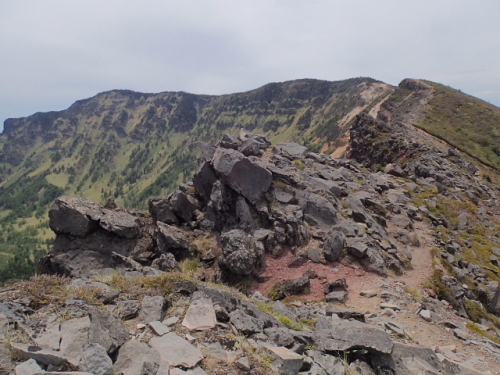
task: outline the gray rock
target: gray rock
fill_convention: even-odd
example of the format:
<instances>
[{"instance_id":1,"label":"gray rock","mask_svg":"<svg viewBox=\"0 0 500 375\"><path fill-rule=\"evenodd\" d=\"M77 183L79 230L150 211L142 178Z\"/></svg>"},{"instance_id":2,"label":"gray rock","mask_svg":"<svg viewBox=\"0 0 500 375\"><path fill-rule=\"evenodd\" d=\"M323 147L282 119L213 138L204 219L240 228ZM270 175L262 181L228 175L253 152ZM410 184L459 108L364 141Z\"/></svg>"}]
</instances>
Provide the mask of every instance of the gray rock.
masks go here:
<instances>
[{"instance_id":1,"label":"gray rock","mask_svg":"<svg viewBox=\"0 0 500 375\"><path fill-rule=\"evenodd\" d=\"M406 374L410 375L417 374L439 374L442 369L442 365L435 353L431 348L410 344L404 344L395 342L393 348L392 353L371 356L372 364L373 368L383 368L395 374ZM454 374L457 372L453 372L450 374Z\"/></svg>"},{"instance_id":2,"label":"gray rock","mask_svg":"<svg viewBox=\"0 0 500 375\"><path fill-rule=\"evenodd\" d=\"M9 349L3 341L0 341L0 373L2 374L10 372L13 368L13 363L11 357L10 351Z\"/></svg>"},{"instance_id":3,"label":"gray rock","mask_svg":"<svg viewBox=\"0 0 500 375\"><path fill-rule=\"evenodd\" d=\"M345 374L345 369L342 360L336 357L317 350L307 350L307 355L313 360L313 364L309 373L313 374L322 375L330 375Z\"/></svg>"},{"instance_id":4,"label":"gray rock","mask_svg":"<svg viewBox=\"0 0 500 375\"><path fill-rule=\"evenodd\" d=\"M169 199L172 211L178 218L185 222L192 220L193 215L198 206L196 200L191 196L179 190L175 190L171 195Z\"/></svg>"},{"instance_id":5,"label":"gray rock","mask_svg":"<svg viewBox=\"0 0 500 375\"><path fill-rule=\"evenodd\" d=\"M303 277L295 279L285 279L277 282L273 287L273 292L274 294L273 299L277 300L278 299L282 299L289 296L303 294L309 291L310 285L310 281L308 277Z\"/></svg>"},{"instance_id":6,"label":"gray rock","mask_svg":"<svg viewBox=\"0 0 500 375\"><path fill-rule=\"evenodd\" d=\"M242 142L236 136L228 134L224 134L224 135L219 144L220 147L236 150Z\"/></svg>"},{"instance_id":7,"label":"gray rock","mask_svg":"<svg viewBox=\"0 0 500 375\"><path fill-rule=\"evenodd\" d=\"M251 369L250 361L249 361L248 357L241 357L235 361L235 365L240 369L244 371L250 371Z\"/></svg>"},{"instance_id":8,"label":"gray rock","mask_svg":"<svg viewBox=\"0 0 500 375\"><path fill-rule=\"evenodd\" d=\"M432 320L432 316L431 311L426 309L422 309L419 313L420 316L425 320L429 322L433 321Z\"/></svg>"},{"instance_id":9,"label":"gray rock","mask_svg":"<svg viewBox=\"0 0 500 375\"><path fill-rule=\"evenodd\" d=\"M453 334L458 338L465 341L470 339L470 337L469 333L459 328L457 328L453 330Z\"/></svg>"},{"instance_id":10,"label":"gray rock","mask_svg":"<svg viewBox=\"0 0 500 375\"><path fill-rule=\"evenodd\" d=\"M169 306L169 302L165 298L161 296L147 296L142 299L141 305L141 309L139 313L139 317L142 318L144 322L148 323L154 321L161 321L165 318L166 312Z\"/></svg>"},{"instance_id":11,"label":"gray rock","mask_svg":"<svg viewBox=\"0 0 500 375\"><path fill-rule=\"evenodd\" d=\"M37 361L33 359L30 359L26 361L19 364L15 366L15 375L31 375L43 373L45 372L40 366L37 362ZM7 369L3 367L3 362L0 366L0 373L4 374L4 370L6 370Z\"/></svg>"},{"instance_id":12,"label":"gray rock","mask_svg":"<svg viewBox=\"0 0 500 375\"><path fill-rule=\"evenodd\" d=\"M307 255L308 259L315 263L321 263L322 259L321 252L319 248L317 247L309 247L307 251Z\"/></svg>"},{"instance_id":13,"label":"gray rock","mask_svg":"<svg viewBox=\"0 0 500 375\"><path fill-rule=\"evenodd\" d=\"M104 210L104 215L100 219L99 223L102 228L117 235L117 236L131 239L139 237L140 233L139 226L139 219L125 212L116 212L108 210Z\"/></svg>"},{"instance_id":14,"label":"gray rock","mask_svg":"<svg viewBox=\"0 0 500 375\"><path fill-rule=\"evenodd\" d=\"M189 255L189 243L186 237L186 233L182 230L174 226L172 226L159 222L157 223L158 229L156 233L156 238L158 245L159 250L164 253L168 252L173 253L176 257L176 259L183 259Z\"/></svg>"},{"instance_id":15,"label":"gray rock","mask_svg":"<svg viewBox=\"0 0 500 375\"><path fill-rule=\"evenodd\" d=\"M365 239L348 239L346 243L346 251L351 255L359 259L365 257L367 254L369 246L367 240Z\"/></svg>"},{"instance_id":16,"label":"gray rock","mask_svg":"<svg viewBox=\"0 0 500 375\"><path fill-rule=\"evenodd\" d=\"M136 375L141 374L148 375L152 375L157 373L161 359L158 352L144 343L136 340L129 340L119 350L117 359L113 366L114 373L126 375Z\"/></svg>"},{"instance_id":17,"label":"gray rock","mask_svg":"<svg viewBox=\"0 0 500 375\"><path fill-rule=\"evenodd\" d=\"M148 324L153 331L159 336L161 336L170 332L170 331L169 327L168 327L161 322L159 321L151 321L153 322L149 322Z\"/></svg>"},{"instance_id":18,"label":"gray rock","mask_svg":"<svg viewBox=\"0 0 500 375\"><path fill-rule=\"evenodd\" d=\"M36 351L32 350L32 346L28 344L15 343L11 343L12 348L16 350L19 355L21 360L26 360L33 359L38 363L46 366L50 365L57 366L66 366L69 368L76 367L79 363L72 364L65 355L60 352L47 349L37 350Z\"/></svg>"},{"instance_id":19,"label":"gray rock","mask_svg":"<svg viewBox=\"0 0 500 375\"><path fill-rule=\"evenodd\" d=\"M294 344L294 340L293 336L288 328L282 327L272 327L264 329L265 335L277 346L289 347Z\"/></svg>"},{"instance_id":20,"label":"gray rock","mask_svg":"<svg viewBox=\"0 0 500 375\"><path fill-rule=\"evenodd\" d=\"M395 164L387 164L384 171L385 171L386 174L389 174L398 177L403 177L403 178L407 177L407 174L399 165Z\"/></svg>"},{"instance_id":21,"label":"gray rock","mask_svg":"<svg viewBox=\"0 0 500 375\"><path fill-rule=\"evenodd\" d=\"M296 143L278 143L275 147L275 149L282 153L282 154L290 157L296 159L294 158L304 159L307 153L307 148L303 146Z\"/></svg>"},{"instance_id":22,"label":"gray rock","mask_svg":"<svg viewBox=\"0 0 500 375\"><path fill-rule=\"evenodd\" d=\"M249 275L252 271L256 263L256 257L255 253L251 251L242 250L240 251L236 251L228 255L221 259L220 264L225 267L231 272L238 275Z\"/></svg>"},{"instance_id":23,"label":"gray rock","mask_svg":"<svg viewBox=\"0 0 500 375\"><path fill-rule=\"evenodd\" d=\"M259 140L252 137L250 137L244 141L238 148L238 151L242 153L243 155L248 156L259 156L263 153L262 152L261 150L266 148L268 145L261 142Z\"/></svg>"},{"instance_id":24,"label":"gray rock","mask_svg":"<svg viewBox=\"0 0 500 375\"><path fill-rule=\"evenodd\" d=\"M71 234L69 235L84 237L98 226L97 221L102 215L102 212L97 204L89 200L72 197L62 196L57 198L49 211L50 227L56 234ZM91 217L95 217L94 221Z\"/></svg>"},{"instance_id":25,"label":"gray rock","mask_svg":"<svg viewBox=\"0 0 500 375\"><path fill-rule=\"evenodd\" d=\"M178 224L178 220L171 208L170 202L167 198L159 197L152 197L148 203L149 211L152 217L154 222L159 221L168 224Z\"/></svg>"},{"instance_id":26,"label":"gray rock","mask_svg":"<svg viewBox=\"0 0 500 375\"><path fill-rule=\"evenodd\" d=\"M211 298L200 298L192 301L181 324L190 330L203 330L210 329L215 327L217 321L215 312Z\"/></svg>"},{"instance_id":27,"label":"gray rock","mask_svg":"<svg viewBox=\"0 0 500 375\"><path fill-rule=\"evenodd\" d=\"M287 374L296 375L299 371L302 366L303 362L302 356L284 347L276 347L265 345L264 346L268 351L274 358L273 365L278 369L280 373Z\"/></svg>"},{"instance_id":28,"label":"gray rock","mask_svg":"<svg viewBox=\"0 0 500 375\"><path fill-rule=\"evenodd\" d=\"M276 200L281 203L286 204L296 204L297 200L294 195L279 189L274 188L276 189L273 190L273 195Z\"/></svg>"},{"instance_id":29,"label":"gray rock","mask_svg":"<svg viewBox=\"0 0 500 375\"><path fill-rule=\"evenodd\" d=\"M233 324L236 329L245 335L250 335L255 333L262 332L263 328L263 322L253 317L238 309L234 311L229 314L231 324Z\"/></svg>"},{"instance_id":30,"label":"gray rock","mask_svg":"<svg viewBox=\"0 0 500 375\"><path fill-rule=\"evenodd\" d=\"M171 272L176 270L180 270L180 267L176 260L174 255L171 253L167 253L165 254L161 254L161 256L153 261L151 265L155 268L162 271L167 272Z\"/></svg>"},{"instance_id":31,"label":"gray rock","mask_svg":"<svg viewBox=\"0 0 500 375\"><path fill-rule=\"evenodd\" d=\"M341 290L346 291L348 288L347 282L345 278L341 278L334 281L328 282L324 285L324 294L327 294L331 292Z\"/></svg>"},{"instance_id":32,"label":"gray rock","mask_svg":"<svg viewBox=\"0 0 500 375\"><path fill-rule=\"evenodd\" d=\"M193 178L193 184L195 188L197 196L204 202L209 202L213 186L217 178L213 169L208 161L206 161L199 167Z\"/></svg>"},{"instance_id":33,"label":"gray rock","mask_svg":"<svg viewBox=\"0 0 500 375\"><path fill-rule=\"evenodd\" d=\"M234 150L217 148L212 160L212 164L215 170L219 175L222 181L230 186L234 190L242 195L252 203L256 202L261 198L262 194L268 190L272 181L272 174L268 170L257 164L251 161L242 154Z\"/></svg>"},{"instance_id":34,"label":"gray rock","mask_svg":"<svg viewBox=\"0 0 500 375\"><path fill-rule=\"evenodd\" d=\"M382 353L390 354L394 345L389 334L372 326L355 321L346 322L341 325L335 326L330 330L316 332L316 345L318 349L330 351L341 351L353 349L366 349L367 351L379 354Z\"/></svg>"},{"instance_id":35,"label":"gray rock","mask_svg":"<svg viewBox=\"0 0 500 375\"><path fill-rule=\"evenodd\" d=\"M97 343L103 346L109 354L112 354L129 339L129 334L127 329L121 320L118 319L110 313L92 306L90 309L90 314L91 328L89 334L89 343Z\"/></svg>"},{"instance_id":36,"label":"gray rock","mask_svg":"<svg viewBox=\"0 0 500 375\"><path fill-rule=\"evenodd\" d=\"M127 320L135 318L138 314L140 306L139 302L134 300L131 300L127 301L118 301L115 309L114 312L119 318L123 320Z\"/></svg>"},{"instance_id":37,"label":"gray rock","mask_svg":"<svg viewBox=\"0 0 500 375\"><path fill-rule=\"evenodd\" d=\"M37 345L44 349L59 350L61 337L60 324L59 319L56 314L49 314L42 322L43 326L44 324L44 329L35 336L36 338Z\"/></svg>"},{"instance_id":38,"label":"gray rock","mask_svg":"<svg viewBox=\"0 0 500 375\"><path fill-rule=\"evenodd\" d=\"M359 375L377 375L375 371L365 362L358 359L350 363L348 367L347 372L348 373Z\"/></svg>"},{"instance_id":39,"label":"gray rock","mask_svg":"<svg viewBox=\"0 0 500 375\"><path fill-rule=\"evenodd\" d=\"M174 325L180 320L179 317L175 316L173 316L164 320L162 323L163 324L168 327L170 327Z\"/></svg>"},{"instance_id":40,"label":"gray rock","mask_svg":"<svg viewBox=\"0 0 500 375\"><path fill-rule=\"evenodd\" d=\"M344 246L344 237L341 231L336 230L332 230L328 232L324 241L324 256L326 261L330 262L334 262L341 256Z\"/></svg>"},{"instance_id":41,"label":"gray rock","mask_svg":"<svg viewBox=\"0 0 500 375\"><path fill-rule=\"evenodd\" d=\"M105 348L98 344L91 343L83 349L80 359L79 364L79 370L85 371L97 375L113 375L113 364L111 358L109 357Z\"/></svg>"},{"instance_id":42,"label":"gray rock","mask_svg":"<svg viewBox=\"0 0 500 375\"><path fill-rule=\"evenodd\" d=\"M303 208L304 219L311 225L317 227L321 229L328 229L337 222L337 214L336 210L330 201L323 197L312 193L307 195Z\"/></svg>"},{"instance_id":43,"label":"gray rock","mask_svg":"<svg viewBox=\"0 0 500 375\"><path fill-rule=\"evenodd\" d=\"M173 367L194 368L203 358L201 351L192 345L186 340L180 337L176 333L172 332L160 337L153 337L150 341L150 346L159 353L161 358L169 363Z\"/></svg>"},{"instance_id":44,"label":"gray rock","mask_svg":"<svg viewBox=\"0 0 500 375\"><path fill-rule=\"evenodd\" d=\"M338 291L334 291L329 293L325 295L325 300L328 302L340 302L344 301L347 297L348 294L347 291L343 291L342 290Z\"/></svg>"},{"instance_id":45,"label":"gray rock","mask_svg":"<svg viewBox=\"0 0 500 375\"><path fill-rule=\"evenodd\" d=\"M61 322L61 331L60 352L74 367L78 366L82 353L82 349L90 343L89 339L91 328L91 321L89 316L84 316L86 317L72 319ZM51 363L57 366L59 363ZM37 358L35 358L40 363Z\"/></svg>"}]
</instances>

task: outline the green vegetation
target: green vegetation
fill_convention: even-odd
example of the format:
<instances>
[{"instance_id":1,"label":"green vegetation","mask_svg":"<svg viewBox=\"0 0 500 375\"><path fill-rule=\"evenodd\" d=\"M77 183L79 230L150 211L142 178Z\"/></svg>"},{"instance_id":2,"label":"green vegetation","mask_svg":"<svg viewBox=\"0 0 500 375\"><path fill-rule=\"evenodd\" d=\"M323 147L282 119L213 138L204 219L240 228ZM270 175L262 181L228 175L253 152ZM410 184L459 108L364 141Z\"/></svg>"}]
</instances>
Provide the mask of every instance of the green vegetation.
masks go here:
<instances>
[{"instance_id":1,"label":"green vegetation","mask_svg":"<svg viewBox=\"0 0 500 375\"><path fill-rule=\"evenodd\" d=\"M434 94L429 103L430 109L423 120L416 124L430 133L444 140L452 145L485 163L490 165L497 169L500 168L500 108L451 88L436 83L428 82L434 89Z\"/></svg>"},{"instance_id":2,"label":"green vegetation","mask_svg":"<svg viewBox=\"0 0 500 375\"><path fill-rule=\"evenodd\" d=\"M497 336L492 335L488 333L482 329L476 324L472 322L468 322L466 326L471 331L489 339L494 342L498 344L500 344L500 338Z\"/></svg>"},{"instance_id":3,"label":"green vegetation","mask_svg":"<svg viewBox=\"0 0 500 375\"><path fill-rule=\"evenodd\" d=\"M315 330L316 323L316 319L300 319L297 321L295 321L289 317L280 314L273 309L272 303L260 303L257 307L262 311L269 315L274 317L284 325L289 328L295 330Z\"/></svg>"}]
</instances>

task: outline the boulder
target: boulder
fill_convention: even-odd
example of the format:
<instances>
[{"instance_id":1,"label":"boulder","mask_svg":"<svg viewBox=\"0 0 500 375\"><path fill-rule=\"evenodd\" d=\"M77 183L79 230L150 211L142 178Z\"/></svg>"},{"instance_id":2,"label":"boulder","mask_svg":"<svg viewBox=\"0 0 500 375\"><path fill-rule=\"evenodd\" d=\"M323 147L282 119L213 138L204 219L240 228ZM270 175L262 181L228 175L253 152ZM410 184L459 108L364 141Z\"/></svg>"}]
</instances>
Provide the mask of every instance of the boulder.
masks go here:
<instances>
[{"instance_id":1,"label":"boulder","mask_svg":"<svg viewBox=\"0 0 500 375\"><path fill-rule=\"evenodd\" d=\"M142 318L144 322L148 323L152 321L161 321L165 318L166 312L169 306L169 302L164 297L160 296L147 296L142 299L141 308L139 313L139 317Z\"/></svg>"},{"instance_id":2,"label":"boulder","mask_svg":"<svg viewBox=\"0 0 500 375\"><path fill-rule=\"evenodd\" d=\"M219 144L220 147L228 149L232 149L236 150L239 146L241 144L241 140L237 137L233 135L228 134L224 134L224 135Z\"/></svg>"},{"instance_id":3,"label":"boulder","mask_svg":"<svg viewBox=\"0 0 500 375\"><path fill-rule=\"evenodd\" d=\"M118 212L107 210L105 210L103 216L101 216L99 223L101 227L109 232L113 233L120 237L123 237L131 239L139 237L140 233L139 223L139 219L125 212Z\"/></svg>"},{"instance_id":4,"label":"boulder","mask_svg":"<svg viewBox=\"0 0 500 375\"><path fill-rule=\"evenodd\" d=\"M442 364L434 352L431 348L410 344L405 344L394 342L392 353L387 353L371 356L372 362L372 366L375 368L384 368L395 374L406 374L411 375L416 373L431 374L439 374L443 368ZM460 372L450 372L452 375Z\"/></svg>"},{"instance_id":5,"label":"boulder","mask_svg":"<svg viewBox=\"0 0 500 375\"><path fill-rule=\"evenodd\" d=\"M256 202L261 198L262 194L268 190L272 181L272 174L268 170L256 163L251 161L238 151L218 148L216 151L212 160L212 164L216 172L224 183L228 184L232 189L245 197L252 203Z\"/></svg>"},{"instance_id":6,"label":"boulder","mask_svg":"<svg viewBox=\"0 0 500 375\"><path fill-rule=\"evenodd\" d=\"M324 285L324 291L325 295L334 291L339 291L341 290L346 291L348 288L348 286L345 278L341 278L334 281L328 282Z\"/></svg>"},{"instance_id":7,"label":"boulder","mask_svg":"<svg viewBox=\"0 0 500 375\"><path fill-rule=\"evenodd\" d=\"M189 256L189 244L186 232L174 226L169 225L159 222L157 222L158 228L156 235L156 240L160 251L165 253L169 252L173 254L177 260L181 260Z\"/></svg>"},{"instance_id":8,"label":"boulder","mask_svg":"<svg viewBox=\"0 0 500 375\"><path fill-rule=\"evenodd\" d=\"M301 277L297 279L285 279L277 282L272 288L270 292L270 297L275 300L279 300L292 295L298 295L303 294L309 291L310 285L310 281L308 277Z\"/></svg>"},{"instance_id":9,"label":"boulder","mask_svg":"<svg viewBox=\"0 0 500 375\"><path fill-rule=\"evenodd\" d=\"M194 213L198 206L196 200L191 196L179 190L175 190L171 195L169 199L170 204L172 211L181 221L186 222L191 221Z\"/></svg>"},{"instance_id":10,"label":"boulder","mask_svg":"<svg viewBox=\"0 0 500 375\"><path fill-rule=\"evenodd\" d=\"M213 186L217 178L213 169L208 161L202 164L198 169L193 178L193 183L197 196L204 202L209 202Z\"/></svg>"},{"instance_id":11,"label":"boulder","mask_svg":"<svg viewBox=\"0 0 500 375\"><path fill-rule=\"evenodd\" d=\"M150 346L160 354L161 359L168 362L173 367L192 368L196 366L203 358L201 351L192 345L186 340L180 337L176 333L172 332L159 337L153 337L150 341Z\"/></svg>"},{"instance_id":12,"label":"boulder","mask_svg":"<svg viewBox=\"0 0 500 375\"><path fill-rule=\"evenodd\" d=\"M220 238L221 245L223 249L223 255L220 260L220 264L231 272L240 275L249 275L256 263L257 258L254 250L255 248L255 242L254 238L241 230L235 229L230 231L223 233Z\"/></svg>"},{"instance_id":13,"label":"boulder","mask_svg":"<svg viewBox=\"0 0 500 375\"><path fill-rule=\"evenodd\" d=\"M67 234L82 237L86 236L98 226L97 221L102 215L102 211L97 204L89 200L73 197L62 196L57 198L49 211L49 224L51 229L57 234Z\"/></svg>"},{"instance_id":14,"label":"boulder","mask_svg":"<svg viewBox=\"0 0 500 375\"><path fill-rule=\"evenodd\" d=\"M284 347L275 347L267 345L263 345L274 358L273 365L277 368L279 372L283 374L287 374L296 375L300 370L302 366L303 362L302 356L298 354L291 350Z\"/></svg>"},{"instance_id":15,"label":"boulder","mask_svg":"<svg viewBox=\"0 0 500 375\"><path fill-rule=\"evenodd\" d=\"M158 352L146 344L137 340L128 340L119 350L116 361L113 366L114 373L126 375L149 374L156 374L161 360Z\"/></svg>"},{"instance_id":16,"label":"boulder","mask_svg":"<svg viewBox=\"0 0 500 375\"><path fill-rule=\"evenodd\" d=\"M154 222L159 221L168 224L178 224L178 220L171 208L169 200L167 198L159 197L154 197L149 200L148 204L149 210Z\"/></svg>"},{"instance_id":17,"label":"boulder","mask_svg":"<svg viewBox=\"0 0 500 375\"><path fill-rule=\"evenodd\" d=\"M301 159L305 158L305 157L307 153L307 147L291 142L293 143L278 143L275 147L275 149L283 155L296 159L297 158Z\"/></svg>"},{"instance_id":18,"label":"boulder","mask_svg":"<svg viewBox=\"0 0 500 375\"><path fill-rule=\"evenodd\" d=\"M304 202L303 209L304 219L311 225L317 227L321 229L328 229L333 225L337 223L337 215L336 210L330 201L323 197L319 195L310 193L307 197Z\"/></svg>"},{"instance_id":19,"label":"boulder","mask_svg":"<svg viewBox=\"0 0 500 375\"><path fill-rule=\"evenodd\" d=\"M161 254L160 258L155 259L152 263L152 267L153 267L160 270L165 272L169 272L177 270L180 270L180 267L176 260L174 255L171 253L167 253L165 254Z\"/></svg>"},{"instance_id":20,"label":"boulder","mask_svg":"<svg viewBox=\"0 0 500 375\"><path fill-rule=\"evenodd\" d=\"M324 248L323 254L326 261L333 262L337 260L342 254L344 246L344 236L341 231L335 230L330 230L327 234L323 244Z\"/></svg>"},{"instance_id":21,"label":"boulder","mask_svg":"<svg viewBox=\"0 0 500 375\"><path fill-rule=\"evenodd\" d=\"M389 334L384 331L369 325L354 321L346 321L339 325L335 326L330 330L321 330L316 332L316 345L318 349L329 351L341 351L357 349L357 350L364 349L371 353L382 354L390 354L394 345Z\"/></svg>"},{"instance_id":22,"label":"boulder","mask_svg":"<svg viewBox=\"0 0 500 375\"><path fill-rule=\"evenodd\" d=\"M325 293L325 298L326 302L340 302L344 301L347 297L348 295L347 291L341 290L336 290L338 291L333 291L326 294Z\"/></svg>"},{"instance_id":23,"label":"boulder","mask_svg":"<svg viewBox=\"0 0 500 375\"><path fill-rule=\"evenodd\" d=\"M345 369L342 360L336 357L317 350L310 350L306 352L307 356L311 358L313 362L310 372L312 374L322 375L337 374L345 374ZM352 373L357 375L357 373Z\"/></svg>"},{"instance_id":24,"label":"boulder","mask_svg":"<svg viewBox=\"0 0 500 375\"><path fill-rule=\"evenodd\" d=\"M190 330L203 330L210 329L215 327L217 321L215 312L211 298L199 298L193 300L190 305L185 315L182 325Z\"/></svg>"},{"instance_id":25,"label":"boulder","mask_svg":"<svg viewBox=\"0 0 500 375\"><path fill-rule=\"evenodd\" d=\"M263 328L263 322L258 319L247 314L239 309L234 311L229 314L230 319L230 323L239 331L245 335L250 335L258 332L262 332Z\"/></svg>"},{"instance_id":26,"label":"boulder","mask_svg":"<svg viewBox=\"0 0 500 375\"><path fill-rule=\"evenodd\" d=\"M105 348L98 344L92 343L83 348L82 354L80 358L79 365L79 370L91 373L95 375L113 375L113 364L111 359L108 355Z\"/></svg>"}]
</instances>

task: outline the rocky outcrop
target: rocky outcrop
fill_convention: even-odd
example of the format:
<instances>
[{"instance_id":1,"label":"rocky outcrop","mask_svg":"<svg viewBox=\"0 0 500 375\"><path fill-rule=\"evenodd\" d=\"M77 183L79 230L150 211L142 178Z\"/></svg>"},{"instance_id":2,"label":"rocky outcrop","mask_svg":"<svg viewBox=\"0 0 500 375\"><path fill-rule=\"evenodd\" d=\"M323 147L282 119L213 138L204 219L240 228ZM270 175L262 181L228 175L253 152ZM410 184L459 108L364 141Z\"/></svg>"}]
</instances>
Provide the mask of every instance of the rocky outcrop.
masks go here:
<instances>
[{"instance_id":1,"label":"rocky outcrop","mask_svg":"<svg viewBox=\"0 0 500 375\"><path fill-rule=\"evenodd\" d=\"M131 374L219 374L221 369L228 373L240 374L253 373L319 374L342 373L355 369L362 369L364 374L390 373L396 375L417 375L422 373L452 375L479 373L463 364L442 355L446 348L431 348L408 342L404 327L380 314L364 314L360 312L336 307L324 302L311 303L294 306L272 301L262 296L257 299L246 297L235 291L224 291L200 282L186 280L171 283L166 296L164 290L154 289L155 284L168 285L168 276L153 277L145 282L144 277L109 280L105 287L118 292L115 302L105 302L100 297L92 302L99 304L98 308L81 299L64 299L63 289L66 294L78 293L77 285L86 285L86 280L74 279L70 288L67 280L44 276L35 281L38 286L58 285L59 289L48 290L40 289L37 296L47 298L46 292L58 294L49 302L45 302L17 321L0 316L0 322L5 318L11 334L8 351L0 344L0 359L4 370L30 375L43 373L66 374L76 373L109 374L116 373ZM130 298L147 314L142 314L124 323L118 319L118 303ZM20 284L10 289L10 298L26 300L25 285ZM327 288L345 287L345 280L339 280ZM436 316L443 310L439 303L433 306ZM315 322L315 327L304 327L302 322ZM166 303L165 297L176 302L174 306ZM0 307L4 302L5 295L0 295ZM93 293L93 289L88 289L87 299ZM401 304L403 296L396 295ZM22 302L22 310L29 308ZM24 344L17 340L23 336Z\"/></svg>"}]
</instances>

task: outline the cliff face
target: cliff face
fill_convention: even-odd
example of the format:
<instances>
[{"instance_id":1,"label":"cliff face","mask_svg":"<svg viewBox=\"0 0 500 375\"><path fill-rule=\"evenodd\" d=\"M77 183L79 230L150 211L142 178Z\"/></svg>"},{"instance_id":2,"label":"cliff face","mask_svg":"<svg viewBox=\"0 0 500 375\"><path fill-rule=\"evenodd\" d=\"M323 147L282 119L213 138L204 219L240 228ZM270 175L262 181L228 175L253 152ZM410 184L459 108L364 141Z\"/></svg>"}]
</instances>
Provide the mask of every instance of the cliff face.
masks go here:
<instances>
[{"instance_id":1,"label":"cliff face","mask_svg":"<svg viewBox=\"0 0 500 375\"><path fill-rule=\"evenodd\" d=\"M301 80L270 84L249 92L220 96L195 95L182 92L169 92L157 94L147 94L118 90L102 93L92 98L79 101L64 111L35 114L26 118L6 120L0 139L0 172L4 187L12 186L22 173L47 173L49 182L63 188L69 194L95 198L100 196L104 200L111 197L128 206L139 206L151 195L172 190L181 179L192 172L196 157L196 141L215 143L225 133L236 133L240 128L272 135L271 139L286 139L308 143L317 142L318 149L326 142L333 142L347 130L337 124L353 110L361 111L386 92L390 86L368 78L360 78L334 82L311 80ZM156 178L160 174L168 174L170 178Z\"/></svg>"}]
</instances>

